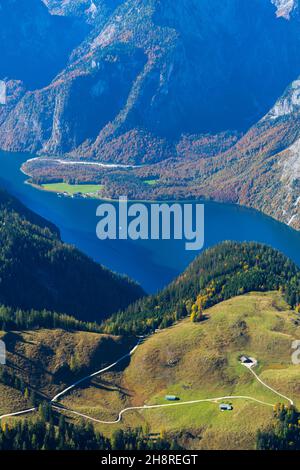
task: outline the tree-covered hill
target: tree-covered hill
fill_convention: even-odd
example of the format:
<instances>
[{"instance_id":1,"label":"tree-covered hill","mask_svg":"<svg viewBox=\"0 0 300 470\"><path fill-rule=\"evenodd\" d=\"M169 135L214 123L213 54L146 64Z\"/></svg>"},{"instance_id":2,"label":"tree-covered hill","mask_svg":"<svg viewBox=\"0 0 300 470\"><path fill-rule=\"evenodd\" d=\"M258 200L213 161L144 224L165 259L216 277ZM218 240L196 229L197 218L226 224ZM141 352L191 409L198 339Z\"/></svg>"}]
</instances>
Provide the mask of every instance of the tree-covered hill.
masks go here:
<instances>
[{"instance_id":1,"label":"tree-covered hill","mask_svg":"<svg viewBox=\"0 0 300 470\"><path fill-rule=\"evenodd\" d=\"M274 414L274 421L271 426L259 431L257 435L257 441L256 446L257 450L266 450L279 451L294 450L299 451L300 447L300 413L293 407L287 407L282 404L278 404L275 409Z\"/></svg>"},{"instance_id":2,"label":"tree-covered hill","mask_svg":"<svg viewBox=\"0 0 300 470\"><path fill-rule=\"evenodd\" d=\"M161 292L156 295L141 299L124 311L114 315L105 324L105 331L112 333L129 333L143 334L172 325L176 321L188 315L192 316L195 321L202 319L203 310L226 299L252 291L268 291L282 289L287 301L291 306L296 307L300 301L300 270L291 260L281 253L268 246L256 243L225 242L219 245L207 250L196 259L181 276Z\"/></svg>"},{"instance_id":3,"label":"tree-covered hill","mask_svg":"<svg viewBox=\"0 0 300 470\"><path fill-rule=\"evenodd\" d=\"M72 315L78 319L88 321L99 321L121 308L125 308L144 294L143 290L137 285L128 279L117 275L97 264L73 247L62 243L57 229L51 224L27 209L19 202L4 192L0 190L0 304L16 309L31 310L48 310Z\"/></svg>"}]
</instances>

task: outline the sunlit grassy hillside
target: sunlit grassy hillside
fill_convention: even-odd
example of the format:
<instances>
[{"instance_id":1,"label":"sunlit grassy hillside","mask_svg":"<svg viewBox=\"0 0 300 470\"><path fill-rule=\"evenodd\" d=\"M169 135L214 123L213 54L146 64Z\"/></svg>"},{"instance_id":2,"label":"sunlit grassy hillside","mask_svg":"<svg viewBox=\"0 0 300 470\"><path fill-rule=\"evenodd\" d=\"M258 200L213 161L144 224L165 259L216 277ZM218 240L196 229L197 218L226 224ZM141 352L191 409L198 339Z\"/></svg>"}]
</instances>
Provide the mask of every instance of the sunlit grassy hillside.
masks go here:
<instances>
[{"instance_id":1,"label":"sunlit grassy hillside","mask_svg":"<svg viewBox=\"0 0 300 470\"><path fill-rule=\"evenodd\" d=\"M243 353L255 358L259 361L256 371L265 382L292 399L300 407L300 367L291 364L292 341L300 338L300 322L296 315L283 300L279 292L267 293L252 293L222 303L208 310L206 321L197 324L185 320L148 338L138 349L127 366L98 378L91 384L65 398L62 403L68 407L102 420L116 419L120 410L128 406L139 406L165 403L165 394L174 394L184 401L235 395L249 396L270 404L286 401L262 386L246 368L240 364L239 358ZM147 432L158 433L163 431L180 437L185 446L192 448L254 448L256 431L270 422L273 412L271 407L242 399L225 401L233 403L233 412L221 413L218 404L207 403L129 412L124 415L121 426L143 426ZM98 425L102 431L110 433L121 425Z\"/></svg>"}]
</instances>

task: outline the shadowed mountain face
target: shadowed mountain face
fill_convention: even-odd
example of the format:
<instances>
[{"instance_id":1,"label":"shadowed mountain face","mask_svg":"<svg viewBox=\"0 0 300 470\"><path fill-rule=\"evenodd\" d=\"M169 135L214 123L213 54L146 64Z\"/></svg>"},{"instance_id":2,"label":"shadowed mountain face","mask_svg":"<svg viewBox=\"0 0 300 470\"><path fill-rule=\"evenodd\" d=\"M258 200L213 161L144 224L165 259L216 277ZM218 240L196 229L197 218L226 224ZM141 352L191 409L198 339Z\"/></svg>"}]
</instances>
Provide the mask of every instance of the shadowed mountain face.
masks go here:
<instances>
[{"instance_id":1,"label":"shadowed mountain face","mask_svg":"<svg viewBox=\"0 0 300 470\"><path fill-rule=\"evenodd\" d=\"M40 0L0 0L0 52L1 56L0 69L0 77L12 79L22 80L28 88L33 89L48 85L58 72L67 65L69 55L77 44L82 40L88 29L85 25L80 25L69 18L62 18L51 16Z\"/></svg>"}]
</instances>

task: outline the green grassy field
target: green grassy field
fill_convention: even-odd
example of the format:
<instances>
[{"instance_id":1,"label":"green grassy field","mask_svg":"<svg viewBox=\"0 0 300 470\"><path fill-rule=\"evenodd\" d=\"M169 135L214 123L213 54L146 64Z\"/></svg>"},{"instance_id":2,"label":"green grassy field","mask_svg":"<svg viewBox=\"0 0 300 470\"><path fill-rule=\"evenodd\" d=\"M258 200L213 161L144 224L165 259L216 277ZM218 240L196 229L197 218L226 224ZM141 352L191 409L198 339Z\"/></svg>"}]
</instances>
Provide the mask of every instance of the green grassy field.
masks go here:
<instances>
[{"instance_id":1,"label":"green grassy field","mask_svg":"<svg viewBox=\"0 0 300 470\"><path fill-rule=\"evenodd\" d=\"M103 185L85 184L81 184L73 185L65 183L52 183L50 184L44 184L40 186L44 189L44 190L53 192L62 193L68 193L69 195L73 195L78 193L85 194L91 194L96 193L102 190L104 187Z\"/></svg>"},{"instance_id":2,"label":"green grassy field","mask_svg":"<svg viewBox=\"0 0 300 470\"><path fill-rule=\"evenodd\" d=\"M293 339L300 339L300 328L296 323L296 315L285 303L279 293L258 294L254 293L233 299L216 306L207 311L208 320L198 325L186 320L169 329L160 332L147 339L138 349L127 366L120 370L105 375L62 400L66 406L102 420L115 419L120 410L128 406L138 406L165 403L165 394L175 394L183 401L203 399L229 395L246 395L274 404L284 400L257 382L254 377L239 361L240 355L245 354L255 357L259 362L256 371L266 383L295 400L296 405L300 406L300 368L291 363L291 346ZM273 408L240 399L232 401L234 408L232 412L220 413L218 404L207 403L144 411L130 412L124 416L122 427L142 426L154 433L164 431L181 437L187 448L229 448L254 449L256 432L271 421ZM99 430L109 435L117 426L99 425Z\"/></svg>"},{"instance_id":3,"label":"green grassy field","mask_svg":"<svg viewBox=\"0 0 300 470\"><path fill-rule=\"evenodd\" d=\"M149 180L145 180L144 183L150 186L153 186L159 183L157 182L160 181L156 179L153 179Z\"/></svg>"}]
</instances>

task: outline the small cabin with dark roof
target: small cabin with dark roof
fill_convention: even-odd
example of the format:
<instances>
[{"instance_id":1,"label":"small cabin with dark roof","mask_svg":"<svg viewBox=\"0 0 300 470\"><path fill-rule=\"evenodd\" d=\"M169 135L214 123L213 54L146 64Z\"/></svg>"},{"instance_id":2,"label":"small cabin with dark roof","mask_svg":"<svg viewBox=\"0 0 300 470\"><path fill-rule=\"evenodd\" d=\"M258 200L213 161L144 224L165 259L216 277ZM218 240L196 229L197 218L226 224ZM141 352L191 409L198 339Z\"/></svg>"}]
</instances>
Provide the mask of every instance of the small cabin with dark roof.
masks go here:
<instances>
[{"instance_id":1,"label":"small cabin with dark roof","mask_svg":"<svg viewBox=\"0 0 300 470\"><path fill-rule=\"evenodd\" d=\"M253 362L253 360L247 356L241 356L240 360L242 362L240 363L247 364L252 364Z\"/></svg>"},{"instance_id":2,"label":"small cabin with dark roof","mask_svg":"<svg viewBox=\"0 0 300 470\"><path fill-rule=\"evenodd\" d=\"M228 404L220 404L219 409L220 407L220 411L231 411L233 410L233 406Z\"/></svg>"}]
</instances>

